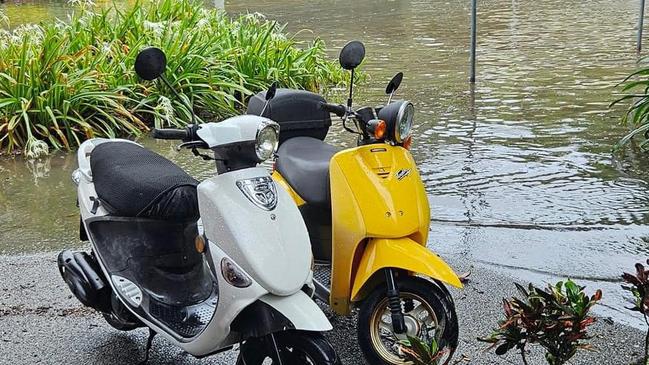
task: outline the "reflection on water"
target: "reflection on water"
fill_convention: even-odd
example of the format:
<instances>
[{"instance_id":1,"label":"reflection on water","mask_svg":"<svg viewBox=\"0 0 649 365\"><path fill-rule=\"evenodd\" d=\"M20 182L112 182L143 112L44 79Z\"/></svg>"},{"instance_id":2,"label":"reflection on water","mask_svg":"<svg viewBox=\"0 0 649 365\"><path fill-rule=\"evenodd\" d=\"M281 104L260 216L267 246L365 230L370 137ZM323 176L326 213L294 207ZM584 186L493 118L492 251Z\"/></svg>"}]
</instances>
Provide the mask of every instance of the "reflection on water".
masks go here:
<instances>
[{"instance_id":1,"label":"reflection on water","mask_svg":"<svg viewBox=\"0 0 649 365\"><path fill-rule=\"evenodd\" d=\"M478 82L472 94L468 85L469 1L361 0L350 2L278 0L245 1L231 0L224 2L228 13L260 12L287 24L290 31L313 30L299 33L298 38L323 37L328 43L332 56L349 39L362 39L366 44L368 58L364 67L371 78L355 99L359 103L375 105L386 101L381 91L394 72L405 71L405 80L398 95L412 100L418 109L413 150L426 184L432 208L431 247L446 255L463 255L469 259L503 267L530 269L531 273L611 280L649 254L648 202L647 179L639 173L647 168L646 163L632 156L614 161L609 149L625 131L618 123L622 109L608 110L608 103L614 98L612 87L635 67L634 28L637 10L636 0L594 0L589 2L494 0L479 2L478 43ZM58 248L75 241L76 215L73 190L68 176L75 163L69 156L51 158L49 174L36 165L28 169L23 162L10 161L0 164L3 179L0 200L3 229L0 235L0 250L15 251ZM175 153L169 144L148 142L198 176L208 176L211 166L186 154ZM35 4L48 11L47 17L60 16L68 10L60 2ZM23 5L4 5L13 22L27 20ZM336 143L350 145L352 138L336 129L329 138ZM619 294L616 285L599 281L598 285ZM45 175L35 180L32 170Z\"/></svg>"}]
</instances>

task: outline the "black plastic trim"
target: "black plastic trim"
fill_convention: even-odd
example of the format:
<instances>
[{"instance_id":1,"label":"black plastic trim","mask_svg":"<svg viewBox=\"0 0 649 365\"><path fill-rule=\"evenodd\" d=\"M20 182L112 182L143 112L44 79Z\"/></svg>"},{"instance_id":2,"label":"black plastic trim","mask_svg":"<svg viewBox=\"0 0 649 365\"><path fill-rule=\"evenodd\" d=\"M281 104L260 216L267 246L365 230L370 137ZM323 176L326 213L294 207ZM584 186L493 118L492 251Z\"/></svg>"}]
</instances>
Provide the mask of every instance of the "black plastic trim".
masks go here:
<instances>
[{"instance_id":1,"label":"black plastic trim","mask_svg":"<svg viewBox=\"0 0 649 365\"><path fill-rule=\"evenodd\" d=\"M281 313L268 304L258 300L254 302L244 309L239 314L234 320L231 325L231 329L241 335L243 340L255 337L262 337L272 333L283 331L296 328L293 323Z\"/></svg>"}]
</instances>

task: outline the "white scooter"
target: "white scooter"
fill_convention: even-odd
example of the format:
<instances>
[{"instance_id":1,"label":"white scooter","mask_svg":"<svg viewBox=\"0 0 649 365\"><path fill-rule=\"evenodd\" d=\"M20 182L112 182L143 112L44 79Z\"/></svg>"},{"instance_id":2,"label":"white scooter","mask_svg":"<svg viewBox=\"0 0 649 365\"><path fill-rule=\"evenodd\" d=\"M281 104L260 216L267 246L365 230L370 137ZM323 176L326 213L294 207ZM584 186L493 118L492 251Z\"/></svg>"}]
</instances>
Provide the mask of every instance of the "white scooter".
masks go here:
<instances>
[{"instance_id":1,"label":"white scooter","mask_svg":"<svg viewBox=\"0 0 649 365\"><path fill-rule=\"evenodd\" d=\"M319 332L333 329L330 322L311 298L313 294L312 272L313 258L308 244L309 236L298 209L284 189L277 188L266 169L255 166L273 155L277 147L279 126L268 118L246 115L231 118L219 123L192 124L185 129L160 129L154 131L154 138L183 140L179 147L191 149L197 156L216 161L217 175L199 183L170 161L128 140L91 139L82 144L78 152L79 167L72 175L77 186L81 236L91 241L92 253L64 251L57 257L61 275L77 298L84 304L100 311L109 324L121 331L147 326L150 330L145 362L156 333L192 355L202 357L226 350L241 343L238 364L259 365L270 359L273 364L340 364L335 351ZM139 53L135 65L138 75L147 81L159 78L169 85L163 75L166 65L165 53L155 47ZM213 150L214 157L199 153L199 149Z\"/></svg>"}]
</instances>

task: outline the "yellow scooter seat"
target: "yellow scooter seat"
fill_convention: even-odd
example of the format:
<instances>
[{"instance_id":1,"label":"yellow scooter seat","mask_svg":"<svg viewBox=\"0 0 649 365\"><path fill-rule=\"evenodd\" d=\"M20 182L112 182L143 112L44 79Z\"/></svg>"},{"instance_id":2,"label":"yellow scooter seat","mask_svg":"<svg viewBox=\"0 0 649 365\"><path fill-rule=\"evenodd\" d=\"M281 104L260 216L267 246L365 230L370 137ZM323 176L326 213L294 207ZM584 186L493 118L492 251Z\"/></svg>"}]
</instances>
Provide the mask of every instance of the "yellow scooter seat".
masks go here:
<instances>
[{"instance_id":1,"label":"yellow scooter seat","mask_svg":"<svg viewBox=\"0 0 649 365\"><path fill-rule=\"evenodd\" d=\"M339 149L318 139L310 137L294 137L281 144L278 150L277 155L276 169L284 178L301 198L309 204L315 204L330 205L330 197L329 164L332 157Z\"/></svg>"}]
</instances>

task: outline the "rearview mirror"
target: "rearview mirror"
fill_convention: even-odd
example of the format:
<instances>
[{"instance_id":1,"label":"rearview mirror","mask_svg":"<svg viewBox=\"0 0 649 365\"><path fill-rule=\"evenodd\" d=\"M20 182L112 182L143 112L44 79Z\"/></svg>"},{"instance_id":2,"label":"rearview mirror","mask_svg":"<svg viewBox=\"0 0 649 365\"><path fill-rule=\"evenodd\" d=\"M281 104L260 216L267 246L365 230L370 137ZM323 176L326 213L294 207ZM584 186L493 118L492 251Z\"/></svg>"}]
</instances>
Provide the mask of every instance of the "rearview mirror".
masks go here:
<instances>
[{"instance_id":1,"label":"rearview mirror","mask_svg":"<svg viewBox=\"0 0 649 365\"><path fill-rule=\"evenodd\" d=\"M142 50L137 56L135 62L135 70L139 77L145 80L153 80L159 77L164 73L166 66L166 57L163 51L158 48L152 47Z\"/></svg>"},{"instance_id":2,"label":"rearview mirror","mask_svg":"<svg viewBox=\"0 0 649 365\"><path fill-rule=\"evenodd\" d=\"M277 89L277 83L275 82L273 82L270 86L266 92L265 96L265 100L267 101L271 100L275 96Z\"/></svg>"},{"instance_id":3,"label":"rearview mirror","mask_svg":"<svg viewBox=\"0 0 649 365\"><path fill-rule=\"evenodd\" d=\"M362 42L358 41L351 41L344 46L340 53L339 57L339 61L343 69L352 70L356 68L363 61L365 54L365 48Z\"/></svg>"},{"instance_id":4,"label":"rearview mirror","mask_svg":"<svg viewBox=\"0 0 649 365\"><path fill-rule=\"evenodd\" d=\"M391 94L395 92L399 87L401 83L403 78L403 72L399 72L391 79L386 88L386 94Z\"/></svg>"}]
</instances>

